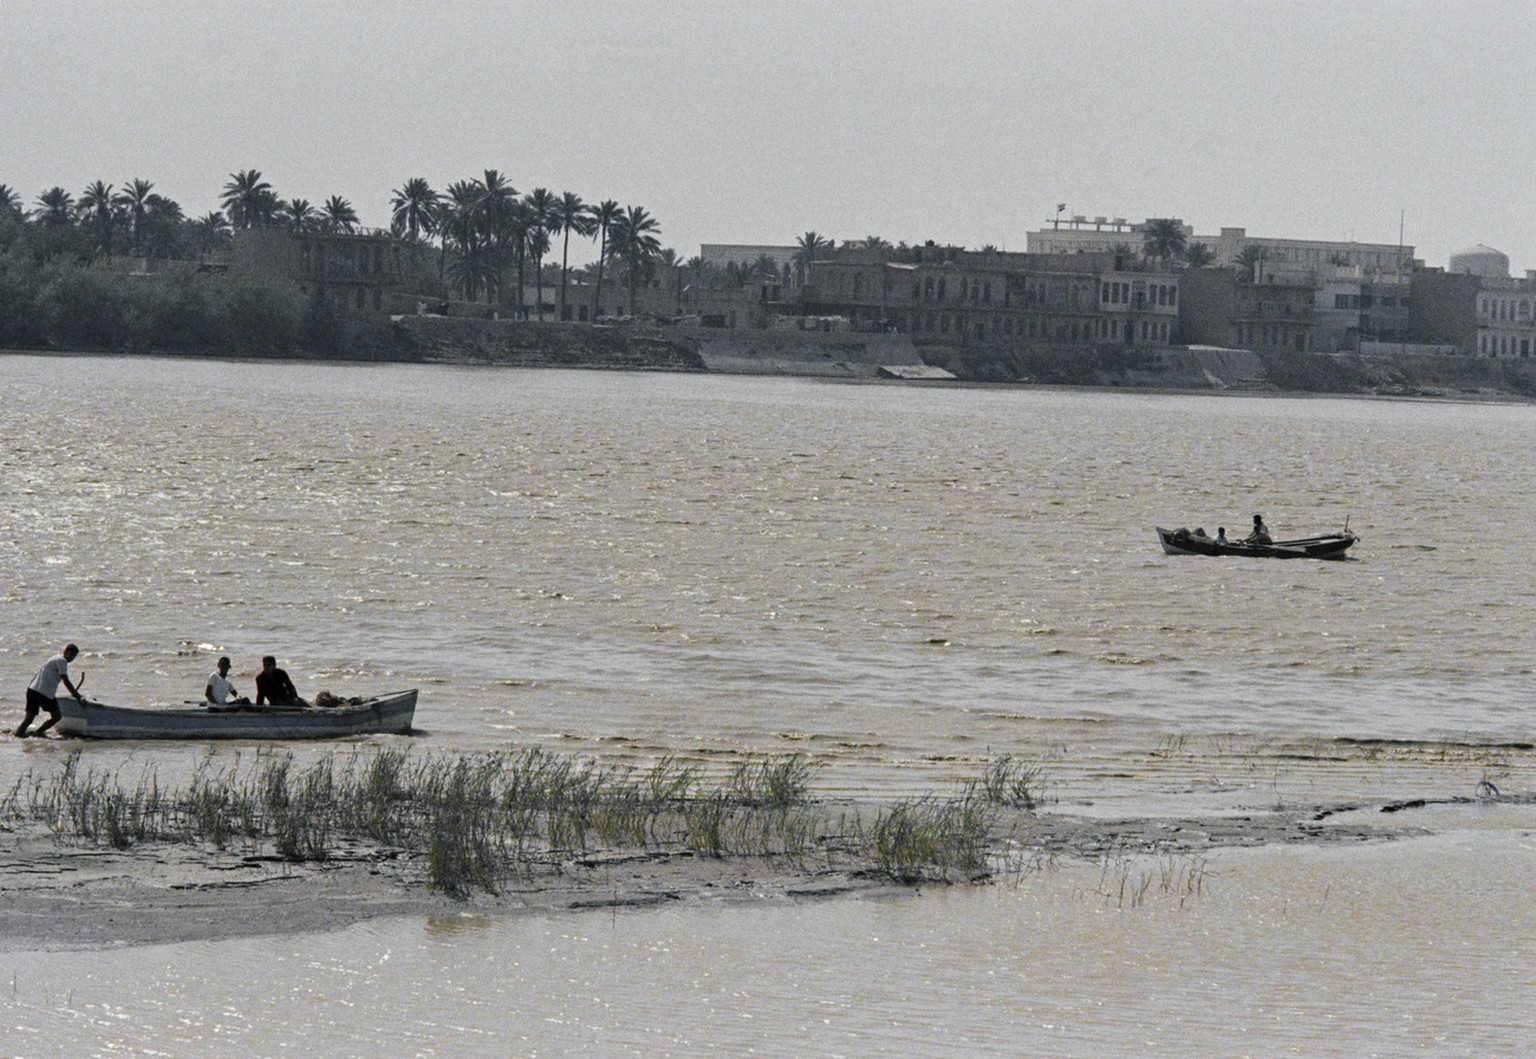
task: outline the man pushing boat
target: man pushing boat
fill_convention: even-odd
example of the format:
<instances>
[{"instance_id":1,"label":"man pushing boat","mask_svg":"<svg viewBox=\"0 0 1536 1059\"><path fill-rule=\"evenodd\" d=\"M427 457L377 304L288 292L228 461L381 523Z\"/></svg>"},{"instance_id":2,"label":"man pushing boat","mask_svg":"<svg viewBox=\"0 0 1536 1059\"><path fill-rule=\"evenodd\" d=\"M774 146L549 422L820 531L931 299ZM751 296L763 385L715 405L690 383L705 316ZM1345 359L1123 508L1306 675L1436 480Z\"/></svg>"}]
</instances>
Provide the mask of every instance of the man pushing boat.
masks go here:
<instances>
[{"instance_id":1,"label":"man pushing boat","mask_svg":"<svg viewBox=\"0 0 1536 1059\"><path fill-rule=\"evenodd\" d=\"M58 685L61 681L75 699L80 700L79 690L68 675L68 664L78 656L78 647L72 643L65 646L61 652L43 664L26 690L25 711L24 719L14 733L18 738L41 737L60 720L60 711L56 697ZM40 711L49 713L49 718L34 731L29 733L29 729Z\"/></svg>"}]
</instances>

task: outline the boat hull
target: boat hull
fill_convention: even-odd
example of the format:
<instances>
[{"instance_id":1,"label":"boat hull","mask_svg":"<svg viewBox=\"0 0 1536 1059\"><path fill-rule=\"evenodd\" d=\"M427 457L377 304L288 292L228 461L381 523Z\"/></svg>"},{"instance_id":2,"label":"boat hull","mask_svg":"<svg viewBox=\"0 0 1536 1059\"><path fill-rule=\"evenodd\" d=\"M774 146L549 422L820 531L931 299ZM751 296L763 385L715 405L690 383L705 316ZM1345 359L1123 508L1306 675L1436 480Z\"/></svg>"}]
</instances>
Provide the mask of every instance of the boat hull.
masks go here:
<instances>
[{"instance_id":1,"label":"boat hull","mask_svg":"<svg viewBox=\"0 0 1536 1059\"><path fill-rule=\"evenodd\" d=\"M62 716L56 728L62 735L102 739L222 739L277 740L326 739L379 734L410 733L417 699L416 689L369 699L359 704L332 708L237 705L158 708L120 707L62 697L57 700Z\"/></svg>"},{"instance_id":2,"label":"boat hull","mask_svg":"<svg viewBox=\"0 0 1536 1059\"><path fill-rule=\"evenodd\" d=\"M1276 542L1267 545L1247 544L1236 541L1220 543L1213 538L1194 535L1185 530L1168 530L1157 526L1157 533L1165 553L1172 555L1191 555L1341 560L1346 558L1346 551L1359 540L1354 534L1346 532L1339 534Z\"/></svg>"}]
</instances>

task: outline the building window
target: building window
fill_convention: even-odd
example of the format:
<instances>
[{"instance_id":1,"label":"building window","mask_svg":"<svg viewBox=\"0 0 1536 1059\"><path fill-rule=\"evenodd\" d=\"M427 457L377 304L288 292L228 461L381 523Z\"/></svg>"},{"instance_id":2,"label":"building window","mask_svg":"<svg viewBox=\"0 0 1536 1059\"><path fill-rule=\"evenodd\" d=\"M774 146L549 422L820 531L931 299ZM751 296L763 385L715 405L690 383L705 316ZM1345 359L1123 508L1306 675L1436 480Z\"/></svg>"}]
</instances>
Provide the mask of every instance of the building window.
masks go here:
<instances>
[{"instance_id":1,"label":"building window","mask_svg":"<svg viewBox=\"0 0 1536 1059\"><path fill-rule=\"evenodd\" d=\"M937 286L937 297L939 301L944 301L946 294L946 280L943 278L939 278Z\"/></svg>"}]
</instances>

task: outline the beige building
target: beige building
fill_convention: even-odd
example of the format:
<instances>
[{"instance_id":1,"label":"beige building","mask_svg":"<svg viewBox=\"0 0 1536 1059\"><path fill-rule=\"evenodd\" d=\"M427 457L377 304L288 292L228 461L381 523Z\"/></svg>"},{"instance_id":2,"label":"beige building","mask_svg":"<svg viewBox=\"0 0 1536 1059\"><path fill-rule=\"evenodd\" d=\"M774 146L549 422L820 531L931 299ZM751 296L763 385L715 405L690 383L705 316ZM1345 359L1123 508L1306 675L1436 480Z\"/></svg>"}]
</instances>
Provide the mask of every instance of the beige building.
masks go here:
<instances>
[{"instance_id":1,"label":"beige building","mask_svg":"<svg viewBox=\"0 0 1536 1059\"><path fill-rule=\"evenodd\" d=\"M1269 267L1289 273L1283 280L1290 283L1298 272L1320 273L1336 266L1353 266L1368 274L1408 272L1414 265L1413 246L1321 240L1286 239L1248 235L1244 227L1221 228L1217 235L1201 235L1175 217L1185 235L1186 245L1203 244L1213 252L1215 266L1235 266L1249 248L1261 252ZM1066 221L1052 222L1052 226L1028 233L1026 246L1031 253L1110 253L1119 244L1141 252L1146 222L1130 223L1123 218L1073 216Z\"/></svg>"},{"instance_id":2,"label":"beige building","mask_svg":"<svg viewBox=\"0 0 1536 1059\"><path fill-rule=\"evenodd\" d=\"M1055 344L1167 345L1176 340L1179 299L1179 273L1121 270L1114 254L1038 255L947 251L910 261L885 261L879 252L843 249L815 263L805 295L808 313L845 313L857 330L894 330L911 335L917 344L961 344L1016 341Z\"/></svg>"},{"instance_id":3,"label":"beige building","mask_svg":"<svg viewBox=\"0 0 1536 1059\"><path fill-rule=\"evenodd\" d=\"M1530 357L1536 348L1536 272L1528 272L1525 279L1502 278L1482 278L1476 298L1476 355L1489 357Z\"/></svg>"},{"instance_id":4,"label":"beige building","mask_svg":"<svg viewBox=\"0 0 1536 1059\"><path fill-rule=\"evenodd\" d=\"M389 311L388 296L399 285L398 241L389 233L377 230L362 230L352 233L293 232L282 227L237 229L233 232L232 265L236 268L255 269L296 281L304 294L315 294L342 310L357 313L383 313Z\"/></svg>"}]
</instances>

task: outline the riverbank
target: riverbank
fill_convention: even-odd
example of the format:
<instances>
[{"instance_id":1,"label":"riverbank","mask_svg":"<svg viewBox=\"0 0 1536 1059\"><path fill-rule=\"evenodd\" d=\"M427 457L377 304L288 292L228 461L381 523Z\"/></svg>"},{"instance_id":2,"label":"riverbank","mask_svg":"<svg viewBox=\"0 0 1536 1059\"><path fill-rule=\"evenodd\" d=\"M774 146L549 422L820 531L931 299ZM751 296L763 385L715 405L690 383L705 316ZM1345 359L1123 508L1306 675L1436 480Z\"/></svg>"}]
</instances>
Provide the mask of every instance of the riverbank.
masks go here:
<instances>
[{"instance_id":1,"label":"riverbank","mask_svg":"<svg viewBox=\"0 0 1536 1059\"><path fill-rule=\"evenodd\" d=\"M325 355L296 352L261 354L238 349L189 352L90 348L6 349L15 355L158 356L182 358L330 362L428 363L445 365L774 375L871 380L913 369L939 369L963 383L1035 385L1131 390L1255 394L1298 394L1485 401L1536 401L1536 361L1405 354L1305 353L1190 347L1149 349L1063 347L1002 343L964 347L913 345L908 336L549 323L407 315L382 326L353 327L349 344Z\"/></svg>"},{"instance_id":2,"label":"riverbank","mask_svg":"<svg viewBox=\"0 0 1536 1059\"><path fill-rule=\"evenodd\" d=\"M1159 859L1158 884L1182 887L1197 898L1212 856L1224 851L1281 845L1303 849L1346 846L1425 835L1398 803L1366 806L1350 803L1214 817L1098 819L1053 812L998 813L988 834L993 867L984 879L904 885L842 851L824 850L815 857L711 856L680 848L591 850L574 856L551 858L538 869L492 889L451 896L429 888L429 854L376 843L348 842L322 860L291 862L267 850L160 841L119 849L67 838L43 822L9 821L0 832L0 949L62 949L201 941L334 930L374 918L393 915L502 917L563 914L661 906L792 905L825 900L915 897L933 886L1013 882L1066 863L1096 864L1136 879L1136 858ZM878 813L878 807L841 806L839 812Z\"/></svg>"}]
</instances>

